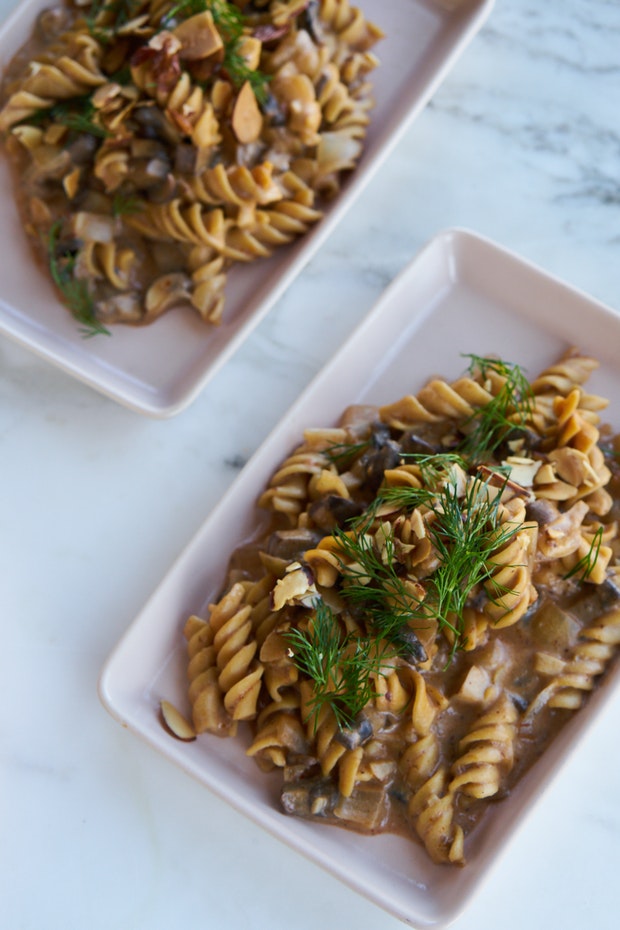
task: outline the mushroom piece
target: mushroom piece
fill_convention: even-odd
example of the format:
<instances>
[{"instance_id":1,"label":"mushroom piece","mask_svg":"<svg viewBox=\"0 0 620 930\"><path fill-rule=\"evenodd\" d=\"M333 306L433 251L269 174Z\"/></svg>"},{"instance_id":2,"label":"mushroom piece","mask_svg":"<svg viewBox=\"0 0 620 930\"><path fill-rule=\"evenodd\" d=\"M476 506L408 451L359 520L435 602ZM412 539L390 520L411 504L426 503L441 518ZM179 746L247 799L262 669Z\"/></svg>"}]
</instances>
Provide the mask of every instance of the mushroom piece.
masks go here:
<instances>
[{"instance_id":1,"label":"mushroom piece","mask_svg":"<svg viewBox=\"0 0 620 930\"><path fill-rule=\"evenodd\" d=\"M608 578L602 584L589 586L587 592L569 608L571 614L584 624L595 620L616 606L620 601L620 589L612 579Z\"/></svg>"},{"instance_id":2,"label":"mushroom piece","mask_svg":"<svg viewBox=\"0 0 620 930\"><path fill-rule=\"evenodd\" d=\"M432 443L427 440L413 431L408 431L401 439L401 445L403 453L410 454L432 455L440 451L440 446Z\"/></svg>"},{"instance_id":3,"label":"mushroom piece","mask_svg":"<svg viewBox=\"0 0 620 930\"><path fill-rule=\"evenodd\" d=\"M173 173L169 172L162 181L148 189L147 194L147 199L152 203L168 203L175 197L178 187L176 179Z\"/></svg>"},{"instance_id":4,"label":"mushroom piece","mask_svg":"<svg viewBox=\"0 0 620 930\"><path fill-rule=\"evenodd\" d=\"M372 432L370 448L360 456L355 471L359 471L362 482L367 488L376 491L382 483L385 471L395 467L401 462L402 452L400 445L389 437L389 432L384 428L378 428Z\"/></svg>"},{"instance_id":5,"label":"mushroom piece","mask_svg":"<svg viewBox=\"0 0 620 930\"><path fill-rule=\"evenodd\" d=\"M145 104L136 107L132 112L132 118L137 122L146 138L151 139L161 139L173 145L179 144L181 138L181 134L166 117L164 113L155 104Z\"/></svg>"},{"instance_id":6,"label":"mushroom piece","mask_svg":"<svg viewBox=\"0 0 620 930\"><path fill-rule=\"evenodd\" d=\"M271 555L289 561L300 559L308 549L316 548L322 536L306 528L298 528L289 530L279 530L272 533L267 544L267 552Z\"/></svg>"},{"instance_id":7,"label":"mushroom piece","mask_svg":"<svg viewBox=\"0 0 620 930\"><path fill-rule=\"evenodd\" d=\"M130 172L132 181L135 186L140 189L148 190L159 185L165 180L169 173L170 169L170 165L169 161L158 156L150 158L139 158L132 161Z\"/></svg>"},{"instance_id":8,"label":"mushroom piece","mask_svg":"<svg viewBox=\"0 0 620 930\"><path fill-rule=\"evenodd\" d=\"M285 780L281 792L280 799L283 810L287 814L303 818L308 818L330 815L338 799L338 792L336 787L329 779L322 776L316 776L300 781L291 781Z\"/></svg>"},{"instance_id":9,"label":"mushroom piece","mask_svg":"<svg viewBox=\"0 0 620 930\"><path fill-rule=\"evenodd\" d=\"M153 319L172 307L188 301L190 296L191 280L187 275L181 272L174 272L157 278L149 288L145 297L145 304L146 314L149 319Z\"/></svg>"},{"instance_id":10,"label":"mushroom piece","mask_svg":"<svg viewBox=\"0 0 620 930\"><path fill-rule=\"evenodd\" d=\"M542 498L529 501L526 505L526 516L528 520L537 522L540 527L544 526L558 518L560 514L556 503Z\"/></svg>"},{"instance_id":11,"label":"mushroom piece","mask_svg":"<svg viewBox=\"0 0 620 930\"><path fill-rule=\"evenodd\" d=\"M362 713L357 717L354 725L349 728L339 730L334 739L348 750L353 750L363 745L371 739L373 735L373 727L371 722L366 715Z\"/></svg>"},{"instance_id":12,"label":"mushroom piece","mask_svg":"<svg viewBox=\"0 0 620 930\"><path fill-rule=\"evenodd\" d=\"M428 659L428 655L423 645L418 636L412 629L406 627L400 630L395 638L395 644L400 647L400 653L405 660L411 663L420 663L424 662Z\"/></svg>"},{"instance_id":13,"label":"mushroom piece","mask_svg":"<svg viewBox=\"0 0 620 930\"><path fill-rule=\"evenodd\" d=\"M306 30L317 45L322 45L324 41L324 35L319 15L319 4L318 0L309 0L305 8L298 17L297 22L298 28Z\"/></svg>"},{"instance_id":14,"label":"mushroom piece","mask_svg":"<svg viewBox=\"0 0 620 930\"><path fill-rule=\"evenodd\" d=\"M42 40L48 45L69 27L71 19L71 11L63 6L58 6L45 9L37 16L35 27L35 35Z\"/></svg>"},{"instance_id":15,"label":"mushroom piece","mask_svg":"<svg viewBox=\"0 0 620 930\"><path fill-rule=\"evenodd\" d=\"M243 145L256 141L260 135L263 123L263 118L256 99L254 92L250 83L246 81L243 85L235 102L231 119L232 129L238 141Z\"/></svg>"},{"instance_id":16,"label":"mushroom piece","mask_svg":"<svg viewBox=\"0 0 620 930\"><path fill-rule=\"evenodd\" d=\"M365 509L363 504L336 494L330 494L312 503L309 509L309 514L315 525L325 532L330 532L336 527L343 527L348 521L361 515Z\"/></svg>"}]
</instances>

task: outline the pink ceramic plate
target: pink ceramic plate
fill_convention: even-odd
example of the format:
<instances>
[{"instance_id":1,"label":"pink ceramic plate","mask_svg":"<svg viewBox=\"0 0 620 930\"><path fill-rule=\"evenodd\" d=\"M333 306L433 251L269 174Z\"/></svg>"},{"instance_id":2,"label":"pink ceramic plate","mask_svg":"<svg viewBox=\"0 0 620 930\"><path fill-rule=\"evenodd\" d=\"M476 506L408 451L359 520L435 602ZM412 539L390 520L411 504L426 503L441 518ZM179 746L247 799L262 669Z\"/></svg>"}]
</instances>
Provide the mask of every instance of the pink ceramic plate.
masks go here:
<instances>
[{"instance_id":1,"label":"pink ceramic plate","mask_svg":"<svg viewBox=\"0 0 620 930\"><path fill-rule=\"evenodd\" d=\"M619 687L620 665L571 721L516 790L481 823L468 850L468 865L462 869L433 865L416 842L391 835L362 838L346 831L287 818L278 809L279 776L263 775L245 755L243 741L202 737L191 743L181 743L164 732L157 716L160 699L168 699L181 708L186 706L185 646L181 630L187 617L216 596L224 579L229 553L251 533L256 521L255 501L278 464L299 441L304 427L334 425L343 409L351 403L386 403L420 388L428 377L437 373L456 378L466 367L460 353L495 354L524 366L532 376L572 345L598 357L601 363L588 388L612 399L609 421L620 430L620 378L616 349L620 341L620 316L487 241L467 232L451 231L438 236L393 283L371 313L293 407L248 464L108 659L100 681L100 698L113 716L228 802L392 914L418 927L441 926L453 920L485 878L513 835L603 705Z\"/></svg>"},{"instance_id":2,"label":"pink ceramic plate","mask_svg":"<svg viewBox=\"0 0 620 930\"><path fill-rule=\"evenodd\" d=\"M14 339L105 394L139 412L155 416L170 416L187 406L265 314L324 241L414 117L418 114L492 9L493 0L359 0L365 14L387 33L377 50L382 63L373 76L376 101L363 158L339 197L329 206L322 222L293 246L278 252L269 260L234 269L229 277L224 322L217 328L205 326L191 310L175 311L145 329L116 326L112 338L83 339L70 315L61 307L45 274L34 266L16 213L11 182L4 157L0 159L0 197L3 207L0 219L0 332ZM49 5L49 0L24 0L0 31L0 64L2 68L29 34L36 14Z\"/></svg>"}]
</instances>

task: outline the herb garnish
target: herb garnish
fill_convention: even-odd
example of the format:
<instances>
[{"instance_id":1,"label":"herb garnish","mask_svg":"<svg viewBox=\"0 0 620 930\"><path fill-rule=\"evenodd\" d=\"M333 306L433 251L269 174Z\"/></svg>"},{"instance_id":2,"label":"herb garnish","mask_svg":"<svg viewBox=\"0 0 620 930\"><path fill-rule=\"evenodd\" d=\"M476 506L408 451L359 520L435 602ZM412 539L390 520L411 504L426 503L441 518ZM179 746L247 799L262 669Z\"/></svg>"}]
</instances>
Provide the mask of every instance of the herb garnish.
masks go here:
<instances>
[{"instance_id":1,"label":"herb garnish","mask_svg":"<svg viewBox=\"0 0 620 930\"><path fill-rule=\"evenodd\" d=\"M483 357L472 354L465 354L470 360L468 372L471 376L480 375L483 381L492 373L504 379L504 383L496 395L484 406L478 409L464 424L467 434L460 446L460 450L465 457L473 461L483 461L493 454L510 430L524 427L532 412L532 394L531 387L520 366L498 359Z\"/></svg>"},{"instance_id":2,"label":"herb garnish","mask_svg":"<svg viewBox=\"0 0 620 930\"><path fill-rule=\"evenodd\" d=\"M371 440L365 440L357 443L332 443L322 450L325 455L330 462L343 468L348 464L350 460L354 459L363 452L370 447Z\"/></svg>"},{"instance_id":3,"label":"herb garnish","mask_svg":"<svg viewBox=\"0 0 620 930\"><path fill-rule=\"evenodd\" d=\"M101 138L107 138L110 134L107 129L95 121L97 111L90 95L84 95L61 101L48 108L42 108L35 111L26 118L22 123L38 125L48 120L63 125L73 131L91 135Z\"/></svg>"},{"instance_id":4,"label":"herb garnish","mask_svg":"<svg viewBox=\"0 0 620 930\"><path fill-rule=\"evenodd\" d=\"M566 580L574 577L581 581L585 581L588 579L595 567L600 553L604 532L603 526L600 526L595 532L589 549L578 561L563 577Z\"/></svg>"},{"instance_id":5,"label":"herb garnish","mask_svg":"<svg viewBox=\"0 0 620 930\"><path fill-rule=\"evenodd\" d=\"M67 250L59 249L60 221L54 223L49 232L47 245L48 259L51 276L58 289L61 293L65 304L73 316L81 325L80 331L84 337L89 338L96 335L110 335L109 330L97 319L92 297L88 290L87 282L74 278L75 255Z\"/></svg>"},{"instance_id":6,"label":"herb garnish","mask_svg":"<svg viewBox=\"0 0 620 930\"><path fill-rule=\"evenodd\" d=\"M386 658L385 650L381 650L377 641L357 637L353 634L343 635L333 610L319 597L313 604L313 615L307 631L293 627L285 635L294 654L295 662L299 669L312 680L314 687L310 704L314 726L318 726L321 710L326 705L331 708L341 729L352 727L357 716L375 694L373 676L379 675Z\"/></svg>"},{"instance_id":7,"label":"herb garnish","mask_svg":"<svg viewBox=\"0 0 620 930\"><path fill-rule=\"evenodd\" d=\"M453 632L455 649L460 646L463 633L463 612L473 589L492 578L492 555L509 541L521 528L520 523L500 522L501 487L489 494L489 480L476 479L467 481L464 493L460 496L457 480L450 476L449 468L455 457L438 455L433 468L438 476L447 475L441 486L388 488L379 493L377 501L394 503L401 509L410 511L423 506L433 517L425 521L428 533L440 563L429 577L424 579L426 594L418 609L411 609L411 620L422 620L431 616L437 620L440 629L446 627ZM429 456L421 456L421 462L424 469L430 468ZM388 565L391 575L397 575L397 566Z\"/></svg>"}]
</instances>

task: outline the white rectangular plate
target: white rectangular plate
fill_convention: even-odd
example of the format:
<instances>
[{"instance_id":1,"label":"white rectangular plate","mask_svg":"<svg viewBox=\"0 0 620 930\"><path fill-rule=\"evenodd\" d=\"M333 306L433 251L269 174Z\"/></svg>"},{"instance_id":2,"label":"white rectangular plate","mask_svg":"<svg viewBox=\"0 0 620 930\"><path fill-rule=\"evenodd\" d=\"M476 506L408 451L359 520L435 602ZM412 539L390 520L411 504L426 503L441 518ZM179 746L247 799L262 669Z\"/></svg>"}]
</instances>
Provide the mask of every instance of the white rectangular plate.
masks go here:
<instances>
[{"instance_id":1,"label":"white rectangular plate","mask_svg":"<svg viewBox=\"0 0 620 930\"><path fill-rule=\"evenodd\" d=\"M46 274L34 265L15 207L11 180L5 157L0 157L0 199L4 207L0 216L0 331L99 391L143 414L168 417L186 407L262 318L314 254L426 102L489 14L494 0L358 0L366 16L382 27L387 36L376 49L382 63L373 76L376 102L362 160L339 196L326 210L324 219L306 236L267 260L232 269L226 289L226 308L221 326L209 328L189 309L173 311L146 328L113 326L113 336L83 340L71 315L60 305ZM4 67L29 34L36 15L50 0L25 0L0 30L0 67Z\"/></svg>"},{"instance_id":2,"label":"white rectangular plate","mask_svg":"<svg viewBox=\"0 0 620 930\"><path fill-rule=\"evenodd\" d=\"M503 849L601 707L620 685L619 664L605 684L570 722L514 792L479 825L464 869L433 865L415 841L389 835L362 838L347 831L288 818L278 810L279 775L263 775L244 754L244 741L202 737L189 744L172 739L158 722L158 708L161 698L186 708L186 661L182 627L189 613L201 612L222 586L230 552L251 534L258 518L254 503L277 466L300 440L304 427L334 425L349 403L385 403L418 390L431 375L455 378L467 367L460 353L495 354L523 366L532 377L572 345L596 356L601 364L587 388L612 399L608 422L620 430L620 372L617 365L617 348L620 343L620 316L487 241L467 232L450 230L436 237L396 280L347 343L317 377L253 457L116 648L101 674L100 697L112 715L235 807L392 914L416 926L442 926L454 919L483 881Z\"/></svg>"}]
</instances>

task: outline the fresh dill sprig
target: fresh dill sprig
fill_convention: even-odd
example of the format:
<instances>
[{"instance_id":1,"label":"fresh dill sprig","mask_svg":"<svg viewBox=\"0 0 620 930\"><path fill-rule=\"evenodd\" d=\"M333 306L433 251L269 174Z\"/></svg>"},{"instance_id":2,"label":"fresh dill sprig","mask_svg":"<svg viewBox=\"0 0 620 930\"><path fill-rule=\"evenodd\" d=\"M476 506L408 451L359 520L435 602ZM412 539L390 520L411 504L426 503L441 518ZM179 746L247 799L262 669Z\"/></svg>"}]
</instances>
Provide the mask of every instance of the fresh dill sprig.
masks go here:
<instances>
[{"instance_id":1,"label":"fresh dill sprig","mask_svg":"<svg viewBox=\"0 0 620 930\"><path fill-rule=\"evenodd\" d=\"M395 630L405 622L422 622L430 617L436 618L440 628L447 628L453 632L455 649L460 645L464 609L473 590L480 584L492 579L492 554L503 546L520 530L520 524L500 521L499 512L501 489L490 495L488 480L468 481L461 495L457 479L448 474L447 479L438 487L394 487L381 490L372 507L360 519L350 534L341 534L340 539L345 539L343 551L360 569L355 568L364 582L353 592L360 606L368 609L376 622L389 628L393 621ZM426 508L432 518L425 521L428 534L438 558L438 565L424 581L425 593L416 606L411 590L400 576L394 543L386 539L381 557L370 547L367 534L379 508L384 501L408 512L420 507ZM343 559L344 576L349 569ZM364 588L370 595L365 603Z\"/></svg>"},{"instance_id":2,"label":"fresh dill sprig","mask_svg":"<svg viewBox=\"0 0 620 930\"><path fill-rule=\"evenodd\" d=\"M603 526L600 526L594 534L589 549L578 561L563 577L566 580L572 578L576 578L580 581L586 581L589 577L594 569L600 553L604 532Z\"/></svg>"},{"instance_id":3,"label":"fresh dill sprig","mask_svg":"<svg viewBox=\"0 0 620 930\"><path fill-rule=\"evenodd\" d=\"M505 380L503 384L496 395L484 406L479 408L465 421L466 435L458 450L471 461L483 461L492 456L510 430L524 426L532 411L532 393L530 384L520 366L498 359L479 356L467 352L464 356L470 359L468 371L471 377L479 374L483 381L492 373Z\"/></svg>"},{"instance_id":4,"label":"fresh dill sprig","mask_svg":"<svg viewBox=\"0 0 620 930\"><path fill-rule=\"evenodd\" d=\"M346 729L354 726L356 717L375 695L373 676L380 675L385 656L374 641L358 637L354 634L343 635L333 611L322 599L318 598L313 602L313 616L307 630L292 627L285 635L297 667L313 682L313 693L310 705L314 727L318 725L321 710L326 704L332 709L340 729Z\"/></svg>"},{"instance_id":5,"label":"fresh dill sprig","mask_svg":"<svg viewBox=\"0 0 620 930\"><path fill-rule=\"evenodd\" d=\"M74 277L75 256L67 251L63 251L59 248L60 220L51 227L48 235L47 250L49 267L51 276L56 286L62 295L63 301L76 321L81 324L80 331L83 336L87 338L97 335L110 335L109 330L97 319L94 306L93 300L88 290L87 283Z\"/></svg>"},{"instance_id":6,"label":"fresh dill sprig","mask_svg":"<svg viewBox=\"0 0 620 930\"><path fill-rule=\"evenodd\" d=\"M425 600L418 590L399 574L399 564L396 558L396 547L391 531L378 529L383 533L381 552L376 548L373 537L365 531L365 524L361 530L346 532L338 528L333 531L342 555L341 568L344 580L341 593L346 602L363 611L369 634L378 639L383 639L400 651L411 648L403 639L403 634L411 619L427 623L430 615Z\"/></svg>"},{"instance_id":7,"label":"fresh dill sprig","mask_svg":"<svg viewBox=\"0 0 620 930\"><path fill-rule=\"evenodd\" d=\"M356 458L370 446L370 440L366 440L356 443L332 443L326 447L323 451L326 456L331 463L342 468L346 467L348 463Z\"/></svg>"},{"instance_id":8,"label":"fresh dill sprig","mask_svg":"<svg viewBox=\"0 0 620 930\"><path fill-rule=\"evenodd\" d=\"M40 108L23 120L24 123L38 125L47 121L58 123L75 132L92 135L101 138L107 138L110 134L107 129L94 121L97 112L90 95L84 95L61 101L48 108Z\"/></svg>"}]
</instances>

